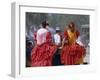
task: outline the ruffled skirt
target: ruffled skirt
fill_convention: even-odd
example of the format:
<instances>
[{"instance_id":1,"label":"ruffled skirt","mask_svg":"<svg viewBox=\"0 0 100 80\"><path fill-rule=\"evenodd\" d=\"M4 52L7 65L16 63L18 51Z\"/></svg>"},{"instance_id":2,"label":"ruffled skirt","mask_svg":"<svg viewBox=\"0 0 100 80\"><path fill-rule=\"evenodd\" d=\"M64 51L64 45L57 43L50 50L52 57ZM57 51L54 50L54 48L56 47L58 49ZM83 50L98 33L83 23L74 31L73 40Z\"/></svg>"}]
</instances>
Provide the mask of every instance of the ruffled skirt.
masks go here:
<instances>
[{"instance_id":1,"label":"ruffled skirt","mask_svg":"<svg viewBox=\"0 0 100 80\"><path fill-rule=\"evenodd\" d=\"M34 49L33 47L31 58L31 64L33 65L30 65L34 67L35 66L51 66L52 64L52 60L54 53L55 55L56 50L56 46L52 45L54 44L49 43L45 43L41 45L37 45Z\"/></svg>"},{"instance_id":2,"label":"ruffled skirt","mask_svg":"<svg viewBox=\"0 0 100 80\"><path fill-rule=\"evenodd\" d=\"M84 47L79 45L80 44L75 43L77 44L71 45L67 45L69 44L64 45L64 46L61 52L61 60L62 64L69 65L81 64L83 62L83 58L85 54L85 48Z\"/></svg>"}]
</instances>

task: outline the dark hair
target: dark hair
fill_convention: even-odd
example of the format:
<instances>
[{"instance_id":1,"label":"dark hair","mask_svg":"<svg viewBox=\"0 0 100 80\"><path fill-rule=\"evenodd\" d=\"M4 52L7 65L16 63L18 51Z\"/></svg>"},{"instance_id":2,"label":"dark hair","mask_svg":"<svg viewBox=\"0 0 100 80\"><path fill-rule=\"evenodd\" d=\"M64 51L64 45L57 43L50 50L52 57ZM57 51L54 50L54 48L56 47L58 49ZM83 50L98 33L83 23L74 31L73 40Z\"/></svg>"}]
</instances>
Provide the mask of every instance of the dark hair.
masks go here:
<instances>
[{"instance_id":1,"label":"dark hair","mask_svg":"<svg viewBox=\"0 0 100 80\"><path fill-rule=\"evenodd\" d=\"M42 23L42 27L45 28L46 28L47 25L50 25L46 22L48 21L43 21Z\"/></svg>"},{"instance_id":2,"label":"dark hair","mask_svg":"<svg viewBox=\"0 0 100 80\"><path fill-rule=\"evenodd\" d=\"M75 23L74 22L70 22L68 26L71 30L73 32L75 29Z\"/></svg>"},{"instance_id":3,"label":"dark hair","mask_svg":"<svg viewBox=\"0 0 100 80\"><path fill-rule=\"evenodd\" d=\"M75 23L74 22L70 22L68 26L70 27L68 28L72 27L75 28ZM71 27L71 25L72 25L72 26Z\"/></svg>"}]
</instances>

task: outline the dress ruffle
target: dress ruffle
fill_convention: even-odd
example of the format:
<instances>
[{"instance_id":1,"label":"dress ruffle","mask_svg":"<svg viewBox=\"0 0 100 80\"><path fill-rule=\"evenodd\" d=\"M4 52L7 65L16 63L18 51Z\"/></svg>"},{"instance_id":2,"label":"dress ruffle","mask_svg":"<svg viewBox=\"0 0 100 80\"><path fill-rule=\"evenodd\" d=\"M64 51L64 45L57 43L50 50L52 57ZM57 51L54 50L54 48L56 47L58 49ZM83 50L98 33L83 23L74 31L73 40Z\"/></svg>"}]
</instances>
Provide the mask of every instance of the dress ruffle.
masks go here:
<instances>
[{"instance_id":1,"label":"dress ruffle","mask_svg":"<svg viewBox=\"0 0 100 80\"><path fill-rule=\"evenodd\" d=\"M56 51L56 46L55 46L51 44L45 43L39 46L36 46L32 51L32 66L51 66L52 64L52 60L53 56Z\"/></svg>"},{"instance_id":2,"label":"dress ruffle","mask_svg":"<svg viewBox=\"0 0 100 80\"><path fill-rule=\"evenodd\" d=\"M80 44L75 43L77 44L70 45L66 44L63 48L61 54L61 62L64 64L69 65L80 64L82 59L85 54L85 48L84 47L79 45Z\"/></svg>"}]
</instances>

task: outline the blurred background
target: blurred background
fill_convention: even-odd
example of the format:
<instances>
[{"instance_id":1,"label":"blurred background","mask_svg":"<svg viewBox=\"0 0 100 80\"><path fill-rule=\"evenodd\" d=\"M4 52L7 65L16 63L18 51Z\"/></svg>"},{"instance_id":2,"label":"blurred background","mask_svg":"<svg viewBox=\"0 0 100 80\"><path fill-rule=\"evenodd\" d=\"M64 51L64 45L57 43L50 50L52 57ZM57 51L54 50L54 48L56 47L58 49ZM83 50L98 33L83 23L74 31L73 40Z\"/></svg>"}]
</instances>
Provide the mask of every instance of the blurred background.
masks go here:
<instances>
[{"instance_id":1,"label":"blurred background","mask_svg":"<svg viewBox=\"0 0 100 80\"><path fill-rule=\"evenodd\" d=\"M70 22L74 21L73 22L75 23L76 27L79 31L81 36L80 37L82 42L86 45L89 43L89 15L80 15L66 14L61 14L47 13L36 13L26 12L26 36L31 39L33 40L33 33L38 30L41 26L41 23L46 20L47 22L48 20L49 25L52 30L53 33L55 33L56 26L57 27L59 27L60 28L63 33L67 24L68 25Z\"/></svg>"}]
</instances>

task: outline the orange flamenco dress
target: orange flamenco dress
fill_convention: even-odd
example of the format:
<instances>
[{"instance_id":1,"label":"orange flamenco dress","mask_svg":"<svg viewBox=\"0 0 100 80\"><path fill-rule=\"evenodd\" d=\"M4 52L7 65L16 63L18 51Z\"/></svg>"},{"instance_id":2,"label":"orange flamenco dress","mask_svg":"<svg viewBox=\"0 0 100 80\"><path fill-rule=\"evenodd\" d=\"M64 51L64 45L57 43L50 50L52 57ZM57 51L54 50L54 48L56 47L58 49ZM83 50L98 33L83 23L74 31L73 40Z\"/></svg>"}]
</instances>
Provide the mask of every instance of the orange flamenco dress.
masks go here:
<instances>
[{"instance_id":1,"label":"orange flamenco dress","mask_svg":"<svg viewBox=\"0 0 100 80\"><path fill-rule=\"evenodd\" d=\"M46 42L44 42L44 43L40 45L36 45L34 49L33 47L31 59L31 64L33 65L30 65L34 67L37 66L51 66L52 64L52 60L53 56L56 51L56 46L52 43L52 39L51 34L50 32L47 32L46 37Z\"/></svg>"},{"instance_id":2,"label":"orange flamenco dress","mask_svg":"<svg viewBox=\"0 0 100 80\"><path fill-rule=\"evenodd\" d=\"M68 41L66 44L65 43L61 52L61 60L62 64L67 65L72 65L81 64L83 61L83 57L85 54L85 49L82 45L81 47L80 45L76 43L76 40L79 35L79 32L78 31L72 32L69 30L67 30L64 34L65 39L69 40Z\"/></svg>"}]
</instances>

